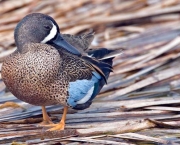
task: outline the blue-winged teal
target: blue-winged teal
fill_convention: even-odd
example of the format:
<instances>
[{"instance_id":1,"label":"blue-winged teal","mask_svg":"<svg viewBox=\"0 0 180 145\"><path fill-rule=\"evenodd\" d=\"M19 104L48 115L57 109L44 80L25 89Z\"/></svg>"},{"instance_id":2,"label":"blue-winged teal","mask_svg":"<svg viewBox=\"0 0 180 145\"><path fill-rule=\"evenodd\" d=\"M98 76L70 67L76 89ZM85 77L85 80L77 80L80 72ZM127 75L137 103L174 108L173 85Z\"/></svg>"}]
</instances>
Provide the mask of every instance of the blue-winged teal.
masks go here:
<instances>
[{"instance_id":1,"label":"blue-winged teal","mask_svg":"<svg viewBox=\"0 0 180 145\"><path fill-rule=\"evenodd\" d=\"M17 46L17 50L4 61L2 68L2 75L4 82L9 90L18 98L21 100L34 105L42 106L43 120L50 124L52 123L45 110L45 106L59 104L64 105L64 112L61 120L59 124L52 124L53 128L49 130L60 130L64 129L66 115L68 107L79 110L88 108L97 94L98 94L105 83L112 69L112 60L116 54L114 51L103 48L95 50L88 50L88 47L93 38L93 33L89 33L85 35L77 36L67 35L62 35L57 24L54 19L46 15L38 13L34 13L28 15L20 21L15 29L14 38L15 36L15 42Z\"/></svg>"}]
</instances>

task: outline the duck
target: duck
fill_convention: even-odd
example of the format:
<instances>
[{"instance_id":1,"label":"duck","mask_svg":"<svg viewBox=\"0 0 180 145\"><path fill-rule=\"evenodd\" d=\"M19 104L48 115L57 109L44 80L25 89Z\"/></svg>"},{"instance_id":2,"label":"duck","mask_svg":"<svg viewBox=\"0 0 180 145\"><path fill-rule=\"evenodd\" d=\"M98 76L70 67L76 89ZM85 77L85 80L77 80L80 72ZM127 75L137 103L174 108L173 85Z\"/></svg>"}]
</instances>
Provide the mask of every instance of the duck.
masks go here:
<instances>
[{"instance_id":1,"label":"duck","mask_svg":"<svg viewBox=\"0 0 180 145\"><path fill-rule=\"evenodd\" d=\"M112 70L113 58L122 53L122 50L110 50L106 48L88 49L94 37L94 33L90 32L86 34L80 35L61 34L59 26L53 18L47 15L40 13L31 13L24 17L17 25L14 31L14 37L17 48L14 52L5 59L2 66L2 78L7 88L14 96L23 101L33 105L41 106L42 110L43 122L41 124L52 127L47 131L64 130L65 126L66 115L69 107L76 110L82 110L90 107L94 99L99 93L102 88L107 82L109 75ZM54 124L48 115L45 106L56 105L61 104L64 108L60 123Z\"/></svg>"}]
</instances>

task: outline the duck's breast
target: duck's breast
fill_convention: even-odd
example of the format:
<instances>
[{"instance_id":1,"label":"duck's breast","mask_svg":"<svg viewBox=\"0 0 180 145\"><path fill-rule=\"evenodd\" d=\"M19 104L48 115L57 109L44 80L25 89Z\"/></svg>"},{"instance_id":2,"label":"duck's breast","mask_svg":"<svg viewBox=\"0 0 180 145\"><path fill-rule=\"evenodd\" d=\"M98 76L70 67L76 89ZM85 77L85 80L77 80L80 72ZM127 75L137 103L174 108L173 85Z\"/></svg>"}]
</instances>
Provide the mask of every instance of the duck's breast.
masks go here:
<instances>
[{"instance_id":1,"label":"duck's breast","mask_svg":"<svg viewBox=\"0 0 180 145\"><path fill-rule=\"evenodd\" d=\"M22 53L16 52L6 59L2 67L2 75L4 82L9 90L19 99L34 105L49 105L54 104L56 103L52 100L48 100L49 92L49 87L56 79L58 75L61 64L61 58L57 50L47 45L42 44L38 44L32 46L28 49L29 51Z\"/></svg>"}]
</instances>

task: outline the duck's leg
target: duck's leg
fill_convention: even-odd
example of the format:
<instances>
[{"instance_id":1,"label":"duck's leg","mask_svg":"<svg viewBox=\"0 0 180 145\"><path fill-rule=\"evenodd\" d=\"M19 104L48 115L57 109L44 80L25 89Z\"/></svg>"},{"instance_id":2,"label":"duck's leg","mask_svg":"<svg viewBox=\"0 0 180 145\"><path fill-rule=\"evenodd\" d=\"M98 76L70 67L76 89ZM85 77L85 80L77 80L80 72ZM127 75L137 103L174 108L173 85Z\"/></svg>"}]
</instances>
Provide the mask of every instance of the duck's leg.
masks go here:
<instances>
[{"instance_id":1,"label":"duck's leg","mask_svg":"<svg viewBox=\"0 0 180 145\"><path fill-rule=\"evenodd\" d=\"M39 124L42 125L54 124L53 123L51 119L48 115L46 111L46 110L45 106L41 106L42 108L43 121Z\"/></svg>"},{"instance_id":2,"label":"duck's leg","mask_svg":"<svg viewBox=\"0 0 180 145\"><path fill-rule=\"evenodd\" d=\"M53 126L55 127L49 129L48 131L60 130L64 130L65 126L66 115L68 110L68 107L67 106L65 107L64 108L63 114L61 120L58 124L54 124Z\"/></svg>"}]
</instances>

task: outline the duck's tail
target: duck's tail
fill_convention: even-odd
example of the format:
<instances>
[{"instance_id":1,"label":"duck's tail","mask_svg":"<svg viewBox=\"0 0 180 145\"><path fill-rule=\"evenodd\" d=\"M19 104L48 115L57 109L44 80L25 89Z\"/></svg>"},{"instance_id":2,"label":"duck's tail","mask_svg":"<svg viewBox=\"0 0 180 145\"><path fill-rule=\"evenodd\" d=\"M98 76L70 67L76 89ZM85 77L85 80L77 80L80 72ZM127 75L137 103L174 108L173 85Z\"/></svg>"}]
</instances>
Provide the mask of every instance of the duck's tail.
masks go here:
<instances>
[{"instance_id":1,"label":"duck's tail","mask_svg":"<svg viewBox=\"0 0 180 145\"><path fill-rule=\"evenodd\" d=\"M106 81L108 78L111 71L112 73L113 68L112 67L113 62L113 58L122 54L123 50L124 49L116 50L109 50L105 48L101 48L97 50L90 50L87 52L90 57L94 58L96 59L94 60L98 60L92 63L99 68L97 68L98 70L96 71L99 71L103 77L105 81L106 84L108 82ZM92 58L88 58L90 59ZM89 60L91 61L93 60Z\"/></svg>"},{"instance_id":2,"label":"duck's tail","mask_svg":"<svg viewBox=\"0 0 180 145\"><path fill-rule=\"evenodd\" d=\"M104 79L102 78L99 83L100 83L99 85L99 89L98 93L99 93L101 89L107 82L106 80L108 79L110 72L114 71L113 70L112 66L114 57L118 56L122 54L124 49L116 50L109 50L105 48L101 48L97 50L91 50L87 52L91 57L95 57L98 61L98 62L97 66L101 69L105 77Z\"/></svg>"}]
</instances>

